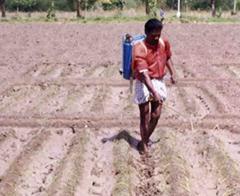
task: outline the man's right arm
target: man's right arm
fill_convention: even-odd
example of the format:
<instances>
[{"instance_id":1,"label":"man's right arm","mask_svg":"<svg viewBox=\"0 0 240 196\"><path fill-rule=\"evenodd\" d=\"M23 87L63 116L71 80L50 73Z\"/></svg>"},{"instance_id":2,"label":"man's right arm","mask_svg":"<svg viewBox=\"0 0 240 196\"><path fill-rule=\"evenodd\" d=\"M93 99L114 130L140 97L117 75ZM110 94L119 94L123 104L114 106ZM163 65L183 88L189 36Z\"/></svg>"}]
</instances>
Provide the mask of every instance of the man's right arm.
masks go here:
<instances>
[{"instance_id":1,"label":"man's right arm","mask_svg":"<svg viewBox=\"0 0 240 196\"><path fill-rule=\"evenodd\" d=\"M141 72L141 74L142 80L148 89L152 94L155 101L160 102L162 102L161 96L159 94L154 88L150 77L149 76L148 71L145 71Z\"/></svg>"},{"instance_id":2,"label":"man's right arm","mask_svg":"<svg viewBox=\"0 0 240 196\"><path fill-rule=\"evenodd\" d=\"M161 102L161 98L159 94L156 92L154 88L150 77L148 73L148 65L146 60L147 54L145 49L138 45L137 47L134 47L134 57L135 71L139 73L141 77L141 81L145 84L149 91L150 92L151 92L153 96L155 101L157 101Z\"/></svg>"}]
</instances>

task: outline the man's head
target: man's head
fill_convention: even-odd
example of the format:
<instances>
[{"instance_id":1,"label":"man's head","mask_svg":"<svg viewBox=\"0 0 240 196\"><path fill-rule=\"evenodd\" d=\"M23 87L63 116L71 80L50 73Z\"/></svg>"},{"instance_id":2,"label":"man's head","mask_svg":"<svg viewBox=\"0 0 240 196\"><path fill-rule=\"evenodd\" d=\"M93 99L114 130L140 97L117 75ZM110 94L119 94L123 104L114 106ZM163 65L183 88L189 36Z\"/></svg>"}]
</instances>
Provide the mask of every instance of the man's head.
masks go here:
<instances>
[{"instance_id":1,"label":"man's head","mask_svg":"<svg viewBox=\"0 0 240 196\"><path fill-rule=\"evenodd\" d=\"M154 45L158 44L158 41L161 35L161 32L163 27L162 22L157 19L153 18L154 19L149 19L145 24L145 33L147 37L146 40L149 44Z\"/></svg>"}]
</instances>

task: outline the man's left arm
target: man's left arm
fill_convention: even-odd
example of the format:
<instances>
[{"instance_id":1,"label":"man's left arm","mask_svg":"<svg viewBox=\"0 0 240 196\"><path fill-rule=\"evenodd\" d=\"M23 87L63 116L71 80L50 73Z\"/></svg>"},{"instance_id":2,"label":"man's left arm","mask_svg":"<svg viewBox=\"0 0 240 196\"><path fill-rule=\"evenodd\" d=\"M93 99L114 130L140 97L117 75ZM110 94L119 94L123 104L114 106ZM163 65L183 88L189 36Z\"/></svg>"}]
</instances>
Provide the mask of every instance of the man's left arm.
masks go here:
<instances>
[{"instance_id":1,"label":"man's left arm","mask_svg":"<svg viewBox=\"0 0 240 196\"><path fill-rule=\"evenodd\" d=\"M167 57L167 60L166 65L171 77L170 79L171 79L172 84L175 84L176 82L175 71L171 57L172 55L170 44L168 40L166 39L164 40L165 44L165 49Z\"/></svg>"}]
</instances>

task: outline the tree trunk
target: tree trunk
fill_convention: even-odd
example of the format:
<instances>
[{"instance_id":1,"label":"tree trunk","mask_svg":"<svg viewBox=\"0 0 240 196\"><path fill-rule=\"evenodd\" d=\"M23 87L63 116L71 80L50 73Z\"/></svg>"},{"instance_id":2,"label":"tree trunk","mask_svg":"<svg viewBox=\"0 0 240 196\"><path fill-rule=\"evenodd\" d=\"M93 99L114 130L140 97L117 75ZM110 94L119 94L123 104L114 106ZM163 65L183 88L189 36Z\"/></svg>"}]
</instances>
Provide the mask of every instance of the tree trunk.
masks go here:
<instances>
[{"instance_id":1,"label":"tree trunk","mask_svg":"<svg viewBox=\"0 0 240 196\"><path fill-rule=\"evenodd\" d=\"M0 9L2 13L2 17L6 17L5 4L5 0L0 0Z\"/></svg>"},{"instance_id":2,"label":"tree trunk","mask_svg":"<svg viewBox=\"0 0 240 196\"><path fill-rule=\"evenodd\" d=\"M185 0L184 2L185 12L188 12L189 10L189 4L188 0Z\"/></svg>"},{"instance_id":3,"label":"tree trunk","mask_svg":"<svg viewBox=\"0 0 240 196\"><path fill-rule=\"evenodd\" d=\"M234 5L232 13L232 15L235 15L237 13L236 10L237 4L237 0L234 0Z\"/></svg>"},{"instance_id":4,"label":"tree trunk","mask_svg":"<svg viewBox=\"0 0 240 196\"><path fill-rule=\"evenodd\" d=\"M78 18L82 18L81 7L81 0L76 0L77 6L76 5L77 12L77 16Z\"/></svg>"},{"instance_id":5,"label":"tree trunk","mask_svg":"<svg viewBox=\"0 0 240 196\"><path fill-rule=\"evenodd\" d=\"M150 13L149 0L145 0L145 11L148 16Z\"/></svg>"},{"instance_id":6,"label":"tree trunk","mask_svg":"<svg viewBox=\"0 0 240 196\"><path fill-rule=\"evenodd\" d=\"M216 15L216 0L211 0L212 16L213 17L217 16Z\"/></svg>"},{"instance_id":7,"label":"tree trunk","mask_svg":"<svg viewBox=\"0 0 240 196\"><path fill-rule=\"evenodd\" d=\"M181 10L180 12L181 8L181 2L182 1L178 0L178 5L177 18L180 18L181 16Z\"/></svg>"}]
</instances>

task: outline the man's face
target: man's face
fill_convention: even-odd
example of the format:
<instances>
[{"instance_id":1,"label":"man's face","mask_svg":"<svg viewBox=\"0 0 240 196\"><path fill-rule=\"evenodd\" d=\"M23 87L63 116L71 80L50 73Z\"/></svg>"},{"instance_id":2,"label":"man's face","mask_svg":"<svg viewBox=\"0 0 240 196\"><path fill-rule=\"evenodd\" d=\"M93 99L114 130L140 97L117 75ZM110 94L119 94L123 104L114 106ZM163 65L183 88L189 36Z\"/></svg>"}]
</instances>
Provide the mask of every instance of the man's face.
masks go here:
<instances>
[{"instance_id":1,"label":"man's face","mask_svg":"<svg viewBox=\"0 0 240 196\"><path fill-rule=\"evenodd\" d=\"M159 43L159 39L161 36L161 31L163 30L159 29L157 30L156 30L148 34L147 35L147 39L149 44L153 45L157 45Z\"/></svg>"}]
</instances>

